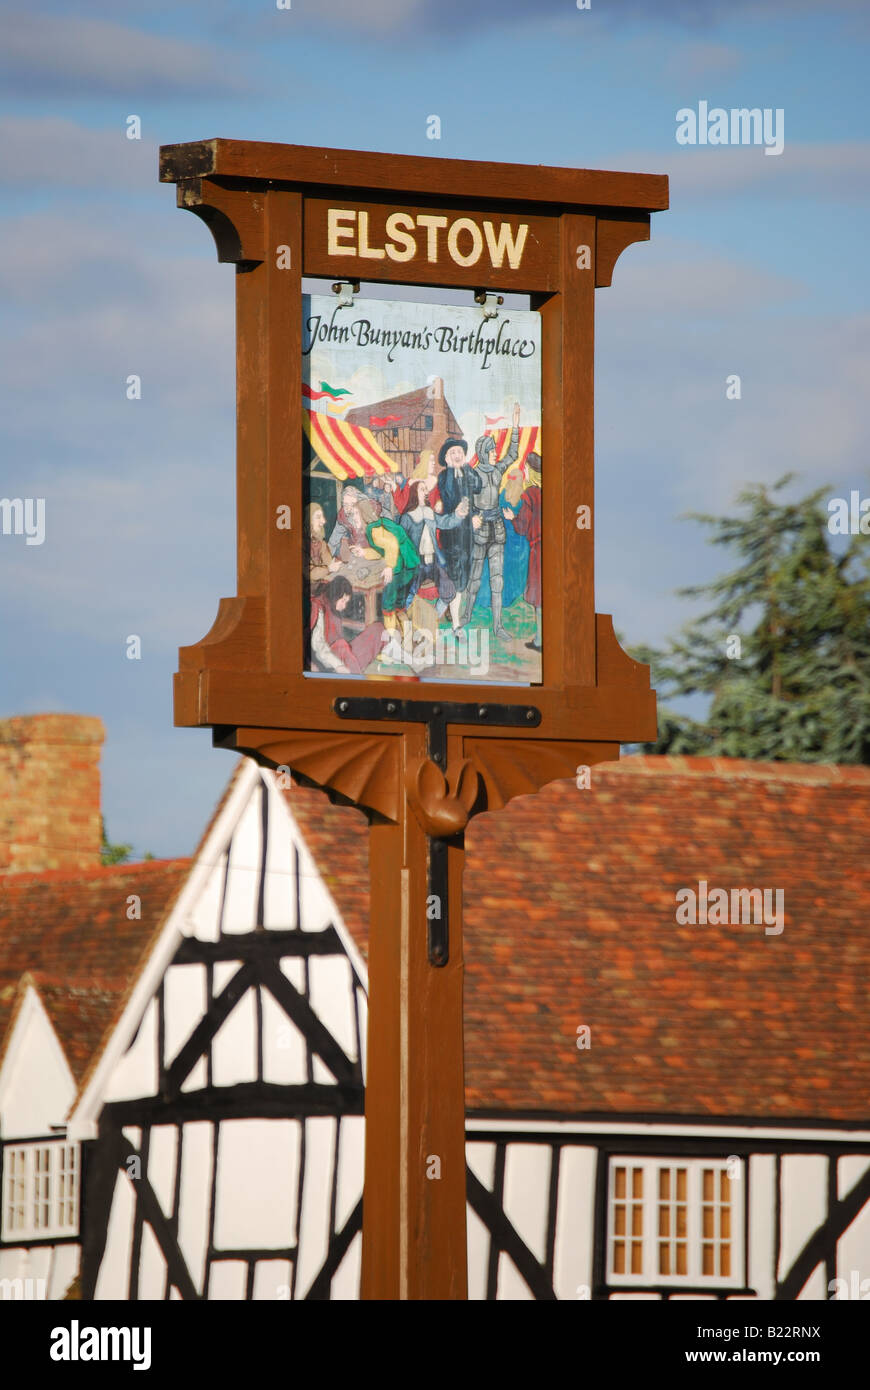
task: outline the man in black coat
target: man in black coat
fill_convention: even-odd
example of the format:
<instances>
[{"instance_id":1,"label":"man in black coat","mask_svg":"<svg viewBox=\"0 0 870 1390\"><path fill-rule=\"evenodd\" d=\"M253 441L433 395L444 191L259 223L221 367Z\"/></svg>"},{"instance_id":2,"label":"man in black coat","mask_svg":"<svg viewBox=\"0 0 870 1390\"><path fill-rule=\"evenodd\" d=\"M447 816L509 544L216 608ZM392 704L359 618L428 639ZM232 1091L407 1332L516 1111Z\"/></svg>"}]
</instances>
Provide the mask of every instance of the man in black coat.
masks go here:
<instances>
[{"instance_id":1,"label":"man in black coat","mask_svg":"<svg viewBox=\"0 0 870 1390\"><path fill-rule=\"evenodd\" d=\"M439 543L445 558L446 569L457 592L449 607L454 633L460 630L461 605L471 574L474 531L480 527L480 517L467 514L459 525L439 532ZM445 516L454 514L464 498L471 509L471 499L480 489L480 480L475 471L466 464L467 443L464 439L448 438L441 447L438 458L441 471L437 474L437 485Z\"/></svg>"}]
</instances>

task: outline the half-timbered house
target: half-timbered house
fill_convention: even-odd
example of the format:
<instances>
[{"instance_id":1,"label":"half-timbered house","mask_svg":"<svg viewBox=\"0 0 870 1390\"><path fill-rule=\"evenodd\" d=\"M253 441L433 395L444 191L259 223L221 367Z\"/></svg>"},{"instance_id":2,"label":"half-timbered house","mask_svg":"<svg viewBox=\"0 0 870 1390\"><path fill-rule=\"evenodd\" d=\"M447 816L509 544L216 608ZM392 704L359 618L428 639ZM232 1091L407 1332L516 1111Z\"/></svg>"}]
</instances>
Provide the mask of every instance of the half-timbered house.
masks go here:
<instances>
[{"instance_id":1,"label":"half-timbered house","mask_svg":"<svg viewBox=\"0 0 870 1390\"><path fill-rule=\"evenodd\" d=\"M473 1299L866 1297L870 1287L870 1063L862 982L869 966L867 842L870 770L634 757L594 769L590 788L561 781L471 822L466 877L466 1057L469 1296ZM34 1229L43 1170L28 1168L27 1229L2 1231L0 1278L37 1277L53 1251L48 1297L64 1296L81 1243L81 1296L101 1298L357 1298L359 1283L366 1013L367 841L363 815L242 759L192 861L92 871L100 893L75 907L67 939L99 953L60 981L35 971L34 944L9 954L9 931L41 916L43 943L65 918L40 906L40 891L75 899L75 875L3 879L2 981L10 981L0 1078L0 1149L5 1215L11 1153L36 1140L75 1152L73 1179L66 1159L50 1169L54 1193L82 1190L81 1208L63 1231ZM714 888L746 890L750 920L711 921ZM764 907L763 889L783 892L781 924ZM140 899L141 917L128 917L130 896ZM696 921L680 908L695 893ZM104 951L115 941L115 973Z\"/></svg>"},{"instance_id":2,"label":"half-timbered house","mask_svg":"<svg viewBox=\"0 0 870 1390\"><path fill-rule=\"evenodd\" d=\"M348 424L371 429L381 448L395 460L397 471L409 477L417 466L424 448L436 454L448 437L462 438L462 431L444 394L444 381L436 376L429 385L361 407L350 409L344 417Z\"/></svg>"},{"instance_id":3,"label":"half-timbered house","mask_svg":"<svg viewBox=\"0 0 870 1390\"><path fill-rule=\"evenodd\" d=\"M590 787L561 781L471 823L466 890L466 1083L470 1206L475 1210L468 1255L472 1297L825 1299L870 1281L870 1057L863 983L870 963L866 910L870 896L870 769L639 756L592 769ZM782 892L783 915L762 912L761 890ZM714 921L713 889L728 889L728 921ZM734 892L758 892L734 914Z\"/></svg>"},{"instance_id":4,"label":"half-timbered house","mask_svg":"<svg viewBox=\"0 0 870 1390\"><path fill-rule=\"evenodd\" d=\"M69 1130L91 1146L82 1241L81 1296L101 1298L315 1298L356 1296L359 1274L363 1149L364 965L275 777L247 761L241 763L196 856L193 866L135 976L118 1019L83 1080Z\"/></svg>"},{"instance_id":5,"label":"half-timbered house","mask_svg":"<svg viewBox=\"0 0 870 1390\"><path fill-rule=\"evenodd\" d=\"M81 1145L67 1133L67 1118L86 1069L122 999L152 931L190 867L187 860L13 875L0 878L0 1277L37 1291L33 1296L62 1297L77 1273L82 1164Z\"/></svg>"},{"instance_id":6,"label":"half-timbered house","mask_svg":"<svg viewBox=\"0 0 870 1390\"><path fill-rule=\"evenodd\" d=\"M66 1121L82 1077L116 1011L151 933L190 867L189 860L103 867L100 863L99 749L104 737L101 721L89 717L50 715L0 720L0 1061L0 1297L62 1298L77 1274L79 1251L82 1152L67 1132Z\"/></svg>"}]
</instances>

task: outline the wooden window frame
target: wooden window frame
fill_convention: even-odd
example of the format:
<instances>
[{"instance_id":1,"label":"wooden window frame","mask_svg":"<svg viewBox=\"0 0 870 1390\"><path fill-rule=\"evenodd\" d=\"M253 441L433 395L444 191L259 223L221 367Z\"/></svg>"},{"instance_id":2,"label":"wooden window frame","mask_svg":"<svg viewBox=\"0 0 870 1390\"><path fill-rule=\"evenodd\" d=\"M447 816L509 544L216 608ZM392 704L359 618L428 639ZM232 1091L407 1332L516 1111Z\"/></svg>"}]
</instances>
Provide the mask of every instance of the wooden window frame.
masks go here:
<instances>
[{"instance_id":1,"label":"wooden window frame","mask_svg":"<svg viewBox=\"0 0 870 1390\"><path fill-rule=\"evenodd\" d=\"M610 1155L607 1164L606 1279L610 1290L708 1288L711 1292L743 1288L744 1279L744 1234L746 1190L746 1160L737 1159L740 1169L738 1176L727 1177L735 1159L695 1157ZM678 1236L672 1231L660 1234L659 1216L663 1199L660 1194L660 1175L665 1172L675 1175L678 1170L686 1170L686 1272L677 1274L660 1272L660 1245L666 1241L672 1253ZM727 1238L730 1249L730 1273L703 1274L703 1245L709 1243L720 1256L722 1245L721 1195L714 1197L714 1233L711 1241L705 1238L703 1222L703 1177L705 1169L714 1173L714 1192L721 1194L722 1175L728 1180L730 1228ZM626 1240L626 1264L631 1264L630 1212L638 1204L642 1210L641 1251L641 1271L615 1272L615 1241ZM616 1169L626 1169L626 1198L616 1198ZM616 1231L616 1207L622 1201L626 1206L625 1235ZM633 1173L642 1173L642 1196L632 1202ZM672 1182L667 1203L673 1211Z\"/></svg>"},{"instance_id":2,"label":"wooden window frame","mask_svg":"<svg viewBox=\"0 0 870 1390\"><path fill-rule=\"evenodd\" d=\"M23 1142L7 1141L3 1147L2 1204L0 1208L0 1243L7 1246L79 1236L80 1149L78 1144L51 1138Z\"/></svg>"}]
</instances>

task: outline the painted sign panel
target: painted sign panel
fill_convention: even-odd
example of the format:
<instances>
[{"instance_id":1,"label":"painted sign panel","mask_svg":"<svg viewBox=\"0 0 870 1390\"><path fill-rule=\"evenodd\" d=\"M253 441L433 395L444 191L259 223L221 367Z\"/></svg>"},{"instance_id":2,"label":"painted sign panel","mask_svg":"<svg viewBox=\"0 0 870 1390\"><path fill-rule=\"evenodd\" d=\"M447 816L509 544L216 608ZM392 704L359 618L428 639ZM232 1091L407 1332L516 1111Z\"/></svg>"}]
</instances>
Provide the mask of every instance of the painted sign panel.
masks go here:
<instances>
[{"instance_id":1,"label":"painted sign panel","mask_svg":"<svg viewBox=\"0 0 870 1390\"><path fill-rule=\"evenodd\" d=\"M371 300L340 307L335 296L304 296L303 301L303 416L305 460L308 652L306 670L311 675L530 685L541 681L541 528L542 506L540 319L536 312L505 310L486 320L481 308Z\"/></svg>"},{"instance_id":2,"label":"painted sign panel","mask_svg":"<svg viewBox=\"0 0 870 1390\"><path fill-rule=\"evenodd\" d=\"M475 288L486 286L525 290L555 289L558 284L559 227L556 218L510 212L477 211L323 199L304 200L304 266L305 274L427 283L465 284Z\"/></svg>"}]
</instances>

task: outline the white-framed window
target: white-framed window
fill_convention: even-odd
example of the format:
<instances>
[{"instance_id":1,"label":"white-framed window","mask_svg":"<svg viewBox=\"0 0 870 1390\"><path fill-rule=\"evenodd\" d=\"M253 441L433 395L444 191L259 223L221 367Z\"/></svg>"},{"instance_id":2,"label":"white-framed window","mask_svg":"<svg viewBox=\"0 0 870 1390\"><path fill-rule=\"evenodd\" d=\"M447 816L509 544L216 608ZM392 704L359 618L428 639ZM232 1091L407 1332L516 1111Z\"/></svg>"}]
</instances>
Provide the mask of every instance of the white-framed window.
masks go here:
<instances>
[{"instance_id":1,"label":"white-framed window","mask_svg":"<svg viewBox=\"0 0 870 1390\"><path fill-rule=\"evenodd\" d=\"M744 1160L641 1158L612 1156L608 1176L607 1249L607 1280L609 1285L633 1287L652 1286L739 1287L743 1285L745 1176Z\"/></svg>"},{"instance_id":2,"label":"white-framed window","mask_svg":"<svg viewBox=\"0 0 870 1390\"><path fill-rule=\"evenodd\" d=\"M78 1234L79 1182L79 1146L61 1141L47 1142L34 1141L23 1144L6 1143L3 1150L3 1181L0 1236L4 1242L33 1240Z\"/></svg>"}]
</instances>

